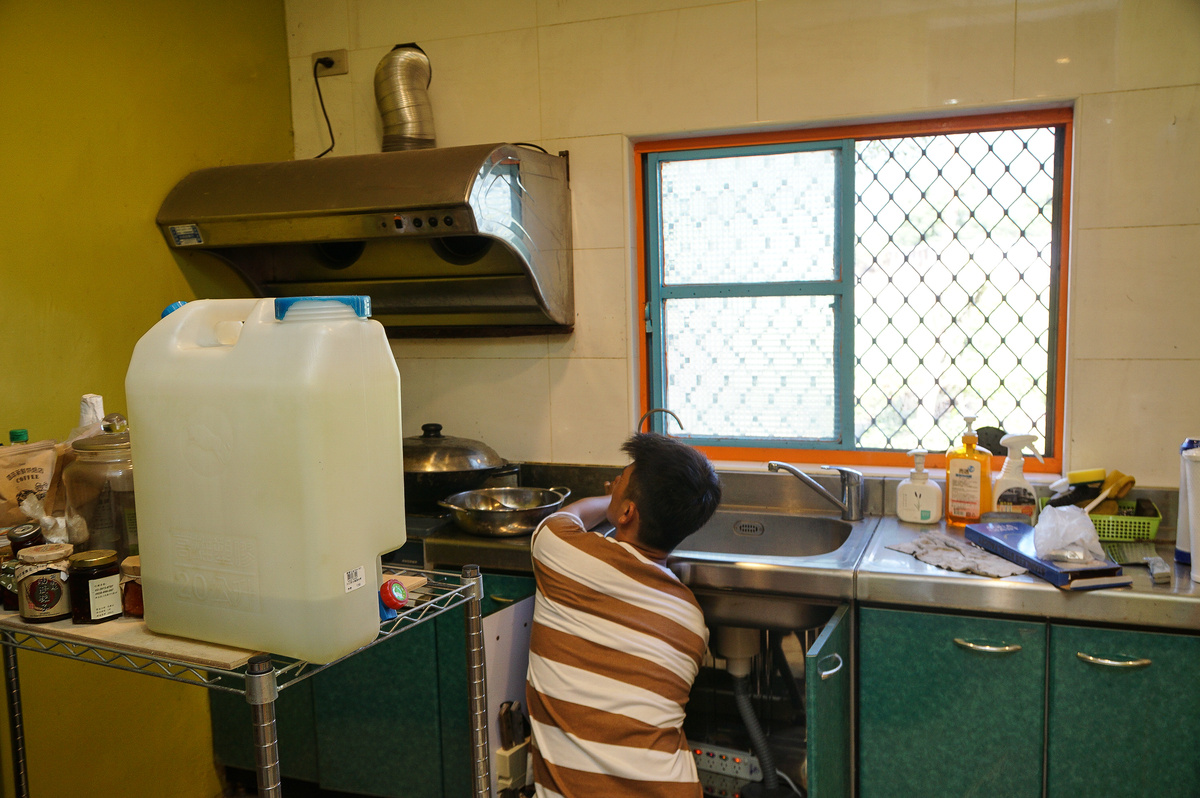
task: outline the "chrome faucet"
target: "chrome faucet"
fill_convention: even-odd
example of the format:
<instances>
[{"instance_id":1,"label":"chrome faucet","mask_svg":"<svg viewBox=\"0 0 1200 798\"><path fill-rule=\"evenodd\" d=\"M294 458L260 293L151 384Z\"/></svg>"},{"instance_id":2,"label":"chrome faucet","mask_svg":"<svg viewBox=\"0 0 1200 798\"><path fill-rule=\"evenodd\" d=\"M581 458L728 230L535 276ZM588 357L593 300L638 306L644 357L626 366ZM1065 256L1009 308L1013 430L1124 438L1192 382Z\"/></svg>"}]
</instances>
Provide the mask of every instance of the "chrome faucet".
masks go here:
<instances>
[{"instance_id":1,"label":"chrome faucet","mask_svg":"<svg viewBox=\"0 0 1200 798\"><path fill-rule=\"evenodd\" d=\"M783 470L798 478L821 496L841 510L843 521L858 521L863 519L863 513L865 486L862 473L846 467L823 465L823 469L839 471L842 496L840 500L808 475L792 465L776 461L772 461L767 464L768 471L776 472Z\"/></svg>"},{"instance_id":2,"label":"chrome faucet","mask_svg":"<svg viewBox=\"0 0 1200 798\"><path fill-rule=\"evenodd\" d=\"M645 421L654 413L663 413L672 417L677 423L682 431L684 426L677 415L671 410L664 408L652 408L643 414L637 425L637 431L640 432Z\"/></svg>"}]
</instances>

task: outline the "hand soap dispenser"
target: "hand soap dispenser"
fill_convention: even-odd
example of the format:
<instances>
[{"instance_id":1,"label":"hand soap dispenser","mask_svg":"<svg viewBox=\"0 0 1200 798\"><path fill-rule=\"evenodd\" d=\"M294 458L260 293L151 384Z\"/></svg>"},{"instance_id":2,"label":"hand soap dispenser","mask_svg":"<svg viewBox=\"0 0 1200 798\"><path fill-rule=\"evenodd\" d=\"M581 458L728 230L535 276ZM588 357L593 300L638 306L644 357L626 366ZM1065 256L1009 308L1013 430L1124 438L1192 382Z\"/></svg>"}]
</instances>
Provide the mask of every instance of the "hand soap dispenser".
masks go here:
<instances>
[{"instance_id":1,"label":"hand soap dispenser","mask_svg":"<svg viewBox=\"0 0 1200 798\"><path fill-rule=\"evenodd\" d=\"M928 475L924 470L924 462L927 452L922 449L914 449L907 453L914 458L915 466L909 478L902 481L897 489L897 515L900 520L913 523L928 524L936 523L941 519L942 509L942 492L937 483L929 480Z\"/></svg>"},{"instance_id":2,"label":"hand soap dispenser","mask_svg":"<svg viewBox=\"0 0 1200 798\"><path fill-rule=\"evenodd\" d=\"M972 428L976 417L965 416L966 429L962 436L962 445L947 454L946 519L950 525L961 526L979 521L983 512L991 510L991 452L977 445L978 437Z\"/></svg>"},{"instance_id":3,"label":"hand soap dispenser","mask_svg":"<svg viewBox=\"0 0 1200 798\"><path fill-rule=\"evenodd\" d=\"M1031 525L1036 523L1038 515L1037 496L1032 486L1025 477L1023 472L1024 450L1028 449L1040 462L1044 462L1043 458L1033 446L1036 436L1029 434L1008 434L1001 439L1001 443L1008 451L1003 467L993 486L994 501L991 509L1001 512L1017 512L1028 516L1027 522Z\"/></svg>"}]
</instances>

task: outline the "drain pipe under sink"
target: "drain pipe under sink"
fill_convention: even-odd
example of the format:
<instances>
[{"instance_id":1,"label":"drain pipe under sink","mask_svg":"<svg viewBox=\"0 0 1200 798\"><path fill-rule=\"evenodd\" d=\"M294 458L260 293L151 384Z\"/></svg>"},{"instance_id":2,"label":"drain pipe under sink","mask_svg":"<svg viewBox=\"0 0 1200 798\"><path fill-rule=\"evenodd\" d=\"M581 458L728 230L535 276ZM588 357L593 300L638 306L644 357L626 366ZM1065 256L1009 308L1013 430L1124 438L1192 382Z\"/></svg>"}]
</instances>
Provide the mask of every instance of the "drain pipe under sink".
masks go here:
<instances>
[{"instance_id":1,"label":"drain pipe under sink","mask_svg":"<svg viewBox=\"0 0 1200 798\"><path fill-rule=\"evenodd\" d=\"M717 626L713 650L725 660L727 670L733 678L735 703L750 739L752 750L758 758L763 774L763 787L769 794L779 788L779 777L767 739L751 704L749 680L753 658L760 653L760 630L743 627Z\"/></svg>"}]
</instances>

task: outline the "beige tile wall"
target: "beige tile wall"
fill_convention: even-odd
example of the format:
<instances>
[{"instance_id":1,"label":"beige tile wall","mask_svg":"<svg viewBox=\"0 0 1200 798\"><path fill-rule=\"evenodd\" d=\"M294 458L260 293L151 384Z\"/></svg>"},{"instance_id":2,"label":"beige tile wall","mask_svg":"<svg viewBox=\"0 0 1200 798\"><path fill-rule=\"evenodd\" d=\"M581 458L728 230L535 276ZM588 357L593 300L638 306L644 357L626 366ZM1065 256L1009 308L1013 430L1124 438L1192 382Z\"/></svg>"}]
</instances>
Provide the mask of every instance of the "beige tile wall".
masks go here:
<instances>
[{"instance_id":1,"label":"beige tile wall","mask_svg":"<svg viewBox=\"0 0 1200 798\"><path fill-rule=\"evenodd\" d=\"M1200 434L1200 323L1193 299L1200 287L1200 4L1193 0L812 0L465 0L456 4L423 0L286 0L292 68L296 157L311 157L328 144L311 79L311 52L348 47L351 74L321 81L340 154L378 151L382 137L372 90L373 67L393 44L416 41L434 64L431 91L439 146L496 141L528 141L571 151L577 324L574 335L479 341L395 342L394 348L404 381L405 434L415 434L423 421L439 421L453 434L484 439L509 459L620 464L619 445L638 417L631 140L645 137L1015 108L1067 102L1076 106L1067 379L1066 466L1119 468L1149 487L1176 484L1178 440Z\"/></svg>"}]
</instances>

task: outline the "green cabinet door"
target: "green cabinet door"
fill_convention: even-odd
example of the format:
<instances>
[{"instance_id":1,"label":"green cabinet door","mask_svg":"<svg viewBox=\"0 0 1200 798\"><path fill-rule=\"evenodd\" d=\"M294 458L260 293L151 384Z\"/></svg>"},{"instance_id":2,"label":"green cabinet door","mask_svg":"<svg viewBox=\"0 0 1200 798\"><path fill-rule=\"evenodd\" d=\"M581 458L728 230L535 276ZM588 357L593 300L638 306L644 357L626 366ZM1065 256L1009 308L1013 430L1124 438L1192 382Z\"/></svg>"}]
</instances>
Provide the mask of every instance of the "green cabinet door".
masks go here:
<instances>
[{"instance_id":1,"label":"green cabinet door","mask_svg":"<svg viewBox=\"0 0 1200 798\"><path fill-rule=\"evenodd\" d=\"M436 796L441 794L441 729L439 723L438 661L435 632L430 624L419 624L312 676L319 784L323 789L375 796Z\"/></svg>"},{"instance_id":2,"label":"green cabinet door","mask_svg":"<svg viewBox=\"0 0 1200 798\"><path fill-rule=\"evenodd\" d=\"M859 738L858 755L859 795L863 798L886 796L1005 796L1011 798L1042 796L1047 624L862 607L859 616Z\"/></svg>"},{"instance_id":3,"label":"green cabinet door","mask_svg":"<svg viewBox=\"0 0 1200 798\"><path fill-rule=\"evenodd\" d=\"M1047 798L1082 796L1179 798L1200 794L1200 637L1053 625L1050 634L1049 728Z\"/></svg>"},{"instance_id":4,"label":"green cabinet door","mask_svg":"<svg viewBox=\"0 0 1200 798\"><path fill-rule=\"evenodd\" d=\"M853 638L850 627L849 606L843 605L835 613L805 656L805 664L808 779L808 798L848 798L851 794L852 760L851 737L851 650Z\"/></svg>"}]
</instances>

